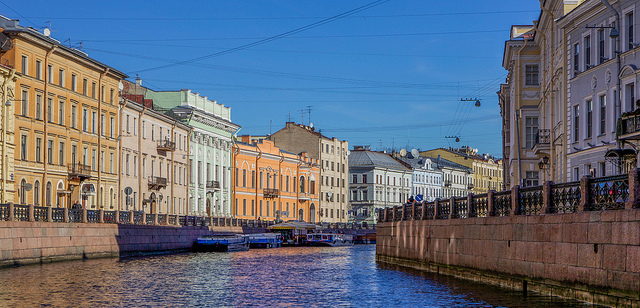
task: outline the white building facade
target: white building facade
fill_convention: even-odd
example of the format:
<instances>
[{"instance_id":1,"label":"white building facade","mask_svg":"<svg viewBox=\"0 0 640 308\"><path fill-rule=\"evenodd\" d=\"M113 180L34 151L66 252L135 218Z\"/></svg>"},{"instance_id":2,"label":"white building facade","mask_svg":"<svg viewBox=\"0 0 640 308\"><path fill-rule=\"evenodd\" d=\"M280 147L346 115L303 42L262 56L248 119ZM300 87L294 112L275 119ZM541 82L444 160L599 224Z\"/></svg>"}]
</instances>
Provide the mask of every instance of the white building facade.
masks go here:
<instances>
[{"instance_id":1,"label":"white building facade","mask_svg":"<svg viewBox=\"0 0 640 308\"><path fill-rule=\"evenodd\" d=\"M411 185L411 196L415 197L421 196L423 200L430 202L443 196L443 171L437 168L436 164L432 160L431 158L418 156L418 158L402 157L402 156L397 159L409 165L410 165L413 171Z\"/></svg>"}]
</instances>

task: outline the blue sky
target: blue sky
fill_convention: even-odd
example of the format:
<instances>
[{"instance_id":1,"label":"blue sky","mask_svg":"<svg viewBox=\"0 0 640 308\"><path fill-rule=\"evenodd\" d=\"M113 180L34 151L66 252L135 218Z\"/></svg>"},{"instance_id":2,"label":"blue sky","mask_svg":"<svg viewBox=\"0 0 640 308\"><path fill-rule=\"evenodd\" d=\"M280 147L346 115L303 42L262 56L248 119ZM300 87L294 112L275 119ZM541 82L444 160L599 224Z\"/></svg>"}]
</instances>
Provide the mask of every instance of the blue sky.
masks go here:
<instances>
[{"instance_id":1,"label":"blue sky","mask_svg":"<svg viewBox=\"0 0 640 308\"><path fill-rule=\"evenodd\" d=\"M144 85L156 90L174 90L188 88L232 108L232 120L243 127L239 134L262 135L277 131L287 120L309 124L308 105L312 124L326 136L349 140L350 145L369 145L376 150L393 147L429 149L444 146L468 145L501 158L500 117L496 92L507 75L502 66L503 47L512 24L529 24L538 17L538 1L483 1L471 0L435 1L391 0L346 17L252 47L162 68L166 64L213 55L301 28L374 2L370 1L274 1L5 1L0 1L0 15L21 20L19 24L40 29L51 25L52 37L86 52L92 57L128 74L133 81L138 73ZM471 102L460 102L461 98L480 98L483 105L478 108Z\"/></svg>"}]
</instances>

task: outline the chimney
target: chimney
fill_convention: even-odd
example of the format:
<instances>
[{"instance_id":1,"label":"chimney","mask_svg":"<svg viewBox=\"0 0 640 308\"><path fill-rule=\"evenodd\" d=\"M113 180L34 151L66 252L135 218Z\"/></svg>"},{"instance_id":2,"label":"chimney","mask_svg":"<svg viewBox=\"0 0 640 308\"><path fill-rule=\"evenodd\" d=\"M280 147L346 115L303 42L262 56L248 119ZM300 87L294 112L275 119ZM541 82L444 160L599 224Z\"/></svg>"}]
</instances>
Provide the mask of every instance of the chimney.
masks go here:
<instances>
[{"instance_id":1,"label":"chimney","mask_svg":"<svg viewBox=\"0 0 640 308\"><path fill-rule=\"evenodd\" d=\"M137 74L135 81L137 86L142 86L142 80Z\"/></svg>"}]
</instances>

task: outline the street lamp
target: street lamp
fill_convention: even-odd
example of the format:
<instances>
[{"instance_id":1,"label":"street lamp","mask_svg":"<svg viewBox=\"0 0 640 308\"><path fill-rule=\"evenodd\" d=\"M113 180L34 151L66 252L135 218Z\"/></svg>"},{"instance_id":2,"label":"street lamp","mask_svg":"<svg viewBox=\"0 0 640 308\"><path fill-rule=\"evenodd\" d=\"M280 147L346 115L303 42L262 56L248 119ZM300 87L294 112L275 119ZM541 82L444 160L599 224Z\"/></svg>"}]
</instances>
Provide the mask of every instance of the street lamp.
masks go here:
<instances>
[{"instance_id":1,"label":"street lamp","mask_svg":"<svg viewBox=\"0 0 640 308\"><path fill-rule=\"evenodd\" d=\"M477 107L480 107L481 105L480 99L476 98L464 98L459 101L468 101L475 102L475 104L473 104Z\"/></svg>"}]
</instances>

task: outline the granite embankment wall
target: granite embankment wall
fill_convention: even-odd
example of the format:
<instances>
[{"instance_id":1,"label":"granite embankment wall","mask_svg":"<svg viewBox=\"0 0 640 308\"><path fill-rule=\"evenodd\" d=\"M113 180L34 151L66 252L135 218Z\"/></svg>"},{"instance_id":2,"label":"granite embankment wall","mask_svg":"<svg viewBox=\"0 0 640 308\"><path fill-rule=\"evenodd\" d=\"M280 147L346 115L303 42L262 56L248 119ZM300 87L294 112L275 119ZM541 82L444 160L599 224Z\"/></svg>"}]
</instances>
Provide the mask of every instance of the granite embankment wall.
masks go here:
<instances>
[{"instance_id":1,"label":"granite embankment wall","mask_svg":"<svg viewBox=\"0 0 640 308\"><path fill-rule=\"evenodd\" d=\"M242 227L190 226L114 224L79 223L0 221L0 267L78 259L109 257L115 257L148 253L188 250L199 236L221 233L242 233Z\"/></svg>"},{"instance_id":2,"label":"granite embankment wall","mask_svg":"<svg viewBox=\"0 0 640 308\"><path fill-rule=\"evenodd\" d=\"M377 261L384 262L527 291L533 291L612 306L640 307L640 192L639 169L630 174L596 179L585 177L579 182L557 184L546 182L543 186L524 188L516 186L510 191L483 194L391 208L380 210L377 228Z\"/></svg>"}]
</instances>

